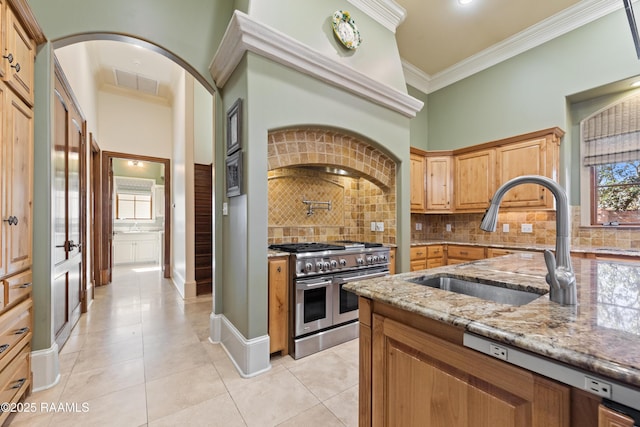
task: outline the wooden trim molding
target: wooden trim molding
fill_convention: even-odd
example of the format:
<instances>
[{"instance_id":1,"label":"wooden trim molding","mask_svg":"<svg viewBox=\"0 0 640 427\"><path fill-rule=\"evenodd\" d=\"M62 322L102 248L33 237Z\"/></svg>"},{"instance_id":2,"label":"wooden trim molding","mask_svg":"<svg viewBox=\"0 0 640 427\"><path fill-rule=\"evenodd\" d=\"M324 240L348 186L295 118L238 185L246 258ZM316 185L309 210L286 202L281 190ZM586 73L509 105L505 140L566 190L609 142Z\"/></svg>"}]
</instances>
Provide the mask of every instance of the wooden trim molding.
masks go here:
<instances>
[{"instance_id":1,"label":"wooden trim molding","mask_svg":"<svg viewBox=\"0 0 640 427\"><path fill-rule=\"evenodd\" d=\"M32 37L37 46L47 41L47 39L43 32L26 0L8 0L8 3L16 13L21 23L30 36Z\"/></svg>"}]
</instances>

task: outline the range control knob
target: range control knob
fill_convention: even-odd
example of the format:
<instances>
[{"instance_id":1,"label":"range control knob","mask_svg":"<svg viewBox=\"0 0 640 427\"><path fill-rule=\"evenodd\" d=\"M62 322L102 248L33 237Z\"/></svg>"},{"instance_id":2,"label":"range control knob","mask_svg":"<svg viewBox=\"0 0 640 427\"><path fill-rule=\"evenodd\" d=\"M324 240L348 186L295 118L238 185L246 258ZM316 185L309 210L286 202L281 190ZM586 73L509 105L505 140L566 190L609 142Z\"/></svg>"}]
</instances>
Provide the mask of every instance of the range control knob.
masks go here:
<instances>
[{"instance_id":1,"label":"range control knob","mask_svg":"<svg viewBox=\"0 0 640 427\"><path fill-rule=\"evenodd\" d=\"M313 271L313 264L309 262L308 261L305 265L305 269L308 273L309 272Z\"/></svg>"},{"instance_id":2,"label":"range control knob","mask_svg":"<svg viewBox=\"0 0 640 427\"><path fill-rule=\"evenodd\" d=\"M331 267L332 268L337 268L338 263L337 262L336 260L332 260L330 261Z\"/></svg>"},{"instance_id":3,"label":"range control knob","mask_svg":"<svg viewBox=\"0 0 640 427\"><path fill-rule=\"evenodd\" d=\"M357 258L356 262L357 262L358 265L363 265L364 263L364 259L362 258Z\"/></svg>"},{"instance_id":4,"label":"range control knob","mask_svg":"<svg viewBox=\"0 0 640 427\"><path fill-rule=\"evenodd\" d=\"M373 261L374 263L378 263L380 260L379 256L375 255L373 257Z\"/></svg>"},{"instance_id":5,"label":"range control knob","mask_svg":"<svg viewBox=\"0 0 640 427\"><path fill-rule=\"evenodd\" d=\"M341 259L339 260L340 266L344 267L348 264L347 263L346 259Z\"/></svg>"},{"instance_id":6,"label":"range control knob","mask_svg":"<svg viewBox=\"0 0 640 427\"><path fill-rule=\"evenodd\" d=\"M316 264L316 268L319 272L320 271L323 269L323 263L320 261L319 260Z\"/></svg>"},{"instance_id":7,"label":"range control knob","mask_svg":"<svg viewBox=\"0 0 640 427\"><path fill-rule=\"evenodd\" d=\"M381 257L380 258L381 262L386 262L387 260L387 256L383 254L379 256Z\"/></svg>"},{"instance_id":8,"label":"range control knob","mask_svg":"<svg viewBox=\"0 0 640 427\"><path fill-rule=\"evenodd\" d=\"M367 264L372 264L373 262L373 257L371 256L367 256L366 258Z\"/></svg>"},{"instance_id":9,"label":"range control knob","mask_svg":"<svg viewBox=\"0 0 640 427\"><path fill-rule=\"evenodd\" d=\"M325 270L329 270L331 266L329 262L324 262L323 266Z\"/></svg>"}]
</instances>

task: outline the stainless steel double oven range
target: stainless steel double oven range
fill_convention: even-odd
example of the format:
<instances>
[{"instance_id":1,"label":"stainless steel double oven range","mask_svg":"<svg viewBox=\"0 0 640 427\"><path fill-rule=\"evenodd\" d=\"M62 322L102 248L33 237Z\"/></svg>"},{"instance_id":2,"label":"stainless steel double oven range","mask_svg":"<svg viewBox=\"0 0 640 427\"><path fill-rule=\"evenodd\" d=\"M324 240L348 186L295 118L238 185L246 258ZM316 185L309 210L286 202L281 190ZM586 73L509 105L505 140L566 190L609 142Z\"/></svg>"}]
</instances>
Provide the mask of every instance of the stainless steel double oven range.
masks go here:
<instances>
[{"instance_id":1,"label":"stainless steel double oven range","mask_svg":"<svg viewBox=\"0 0 640 427\"><path fill-rule=\"evenodd\" d=\"M290 271L292 286L290 294L290 354L296 359L303 357L358 337L359 332L358 315L358 300L356 295L341 288L348 282L389 275L389 248L377 243L340 241L326 243L295 243L271 245L271 249L290 252Z\"/></svg>"}]
</instances>

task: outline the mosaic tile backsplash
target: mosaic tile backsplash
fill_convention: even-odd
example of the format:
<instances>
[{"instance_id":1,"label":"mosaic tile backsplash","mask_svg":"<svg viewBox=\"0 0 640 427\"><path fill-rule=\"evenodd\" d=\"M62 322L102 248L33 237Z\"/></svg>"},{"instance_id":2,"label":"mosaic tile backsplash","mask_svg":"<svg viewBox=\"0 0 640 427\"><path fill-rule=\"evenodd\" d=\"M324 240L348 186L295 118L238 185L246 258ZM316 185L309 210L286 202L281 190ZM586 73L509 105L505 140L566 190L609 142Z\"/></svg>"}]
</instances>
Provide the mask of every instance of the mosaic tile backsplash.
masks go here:
<instances>
[{"instance_id":1,"label":"mosaic tile backsplash","mask_svg":"<svg viewBox=\"0 0 640 427\"><path fill-rule=\"evenodd\" d=\"M353 136L326 129L302 128L274 131L269 134L268 143L268 203L268 243L346 240L366 241L392 244L396 244L396 190L395 163L385 154L367 142ZM318 208L309 216L307 206L302 203L303 199L326 202L331 200L331 210ZM322 166L337 167L351 172L351 176L342 176L319 171ZM384 231L371 231L371 222L383 223Z\"/></svg>"},{"instance_id":2,"label":"mosaic tile backsplash","mask_svg":"<svg viewBox=\"0 0 640 427\"><path fill-rule=\"evenodd\" d=\"M506 244L511 243L555 246L556 235L555 211L547 211L529 212L499 212L497 231L492 233L483 231L479 228L482 219L483 213L438 215L412 214L411 219L412 241L439 240L494 244ZM602 228L580 227L580 206L571 206L571 246L602 248L640 249L640 230L625 228ZM521 224L532 224L533 233L521 233ZM509 224L509 232L502 232L502 224ZM422 231L416 231L416 223L422 223ZM446 231L446 224L451 224L451 232Z\"/></svg>"}]
</instances>

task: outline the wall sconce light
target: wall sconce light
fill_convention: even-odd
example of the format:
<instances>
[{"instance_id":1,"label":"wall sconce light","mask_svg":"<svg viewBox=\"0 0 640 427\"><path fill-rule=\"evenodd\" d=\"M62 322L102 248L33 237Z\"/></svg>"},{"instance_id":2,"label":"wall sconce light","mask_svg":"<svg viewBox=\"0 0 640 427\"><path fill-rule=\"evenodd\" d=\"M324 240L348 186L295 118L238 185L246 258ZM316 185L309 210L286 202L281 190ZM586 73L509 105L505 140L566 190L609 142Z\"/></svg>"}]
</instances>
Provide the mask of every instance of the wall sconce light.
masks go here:
<instances>
[{"instance_id":1,"label":"wall sconce light","mask_svg":"<svg viewBox=\"0 0 640 427\"><path fill-rule=\"evenodd\" d=\"M135 160L129 160L128 163L129 166L136 167L143 167L143 163L141 161Z\"/></svg>"}]
</instances>

